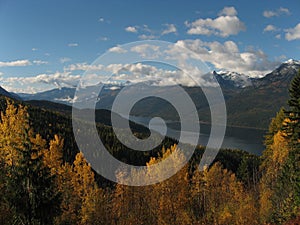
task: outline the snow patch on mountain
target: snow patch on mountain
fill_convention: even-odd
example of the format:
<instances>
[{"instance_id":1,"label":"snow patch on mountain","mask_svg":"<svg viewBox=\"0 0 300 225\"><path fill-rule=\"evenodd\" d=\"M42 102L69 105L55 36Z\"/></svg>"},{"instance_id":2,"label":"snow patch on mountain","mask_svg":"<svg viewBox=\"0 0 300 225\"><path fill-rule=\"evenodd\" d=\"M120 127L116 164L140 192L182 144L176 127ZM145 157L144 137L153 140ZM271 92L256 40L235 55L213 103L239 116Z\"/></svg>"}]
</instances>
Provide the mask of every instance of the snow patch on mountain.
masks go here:
<instances>
[{"instance_id":1,"label":"snow patch on mountain","mask_svg":"<svg viewBox=\"0 0 300 225\"><path fill-rule=\"evenodd\" d=\"M235 87L244 88L252 85L251 78L248 76L244 74L236 73L238 72L224 71L217 71L219 72L215 72L225 80L231 82Z\"/></svg>"}]
</instances>

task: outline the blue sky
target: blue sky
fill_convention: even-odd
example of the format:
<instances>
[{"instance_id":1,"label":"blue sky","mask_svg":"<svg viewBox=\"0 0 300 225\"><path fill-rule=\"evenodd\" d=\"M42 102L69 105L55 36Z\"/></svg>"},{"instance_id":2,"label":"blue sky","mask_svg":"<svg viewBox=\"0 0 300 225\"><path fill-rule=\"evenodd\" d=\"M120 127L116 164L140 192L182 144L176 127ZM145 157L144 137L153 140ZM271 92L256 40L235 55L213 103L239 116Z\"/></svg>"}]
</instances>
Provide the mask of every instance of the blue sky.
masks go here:
<instances>
[{"instance_id":1,"label":"blue sky","mask_svg":"<svg viewBox=\"0 0 300 225\"><path fill-rule=\"evenodd\" d=\"M58 1L42 1L0 0L0 85L10 91L19 92L35 92L54 88L58 86L68 86L76 84L83 71L84 65L92 63L96 58L113 47L138 40L149 39L156 39L172 42L191 49L197 53L202 54L203 58L213 69L234 71L252 76L260 76L273 69L281 62L291 58L300 60L300 4L298 0L284 1L193 1L159 1L155 0L149 1L118 0L108 1L78 1L74 0Z\"/></svg>"}]
</instances>

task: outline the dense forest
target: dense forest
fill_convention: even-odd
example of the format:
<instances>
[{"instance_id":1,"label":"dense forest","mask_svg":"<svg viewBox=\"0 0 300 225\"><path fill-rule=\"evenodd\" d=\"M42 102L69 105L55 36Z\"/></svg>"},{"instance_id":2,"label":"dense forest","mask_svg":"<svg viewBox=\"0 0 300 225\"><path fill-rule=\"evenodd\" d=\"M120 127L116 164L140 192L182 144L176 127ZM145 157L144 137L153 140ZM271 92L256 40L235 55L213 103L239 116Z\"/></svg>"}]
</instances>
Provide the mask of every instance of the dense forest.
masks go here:
<instances>
[{"instance_id":1,"label":"dense forest","mask_svg":"<svg viewBox=\"0 0 300 225\"><path fill-rule=\"evenodd\" d=\"M214 163L201 172L197 167L203 151L203 147L198 147L189 163L175 175L163 182L150 186L132 187L109 182L94 172L82 153L78 150L72 134L71 120L69 115L62 111L52 111L9 99L2 98L1 103L2 109L0 127L0 224L24 224L29 225L64 224L169 224L218 224L222 225L243 224L247 225L258 224L284 224L288 225L300 223L300 72L292 82L289 90L290 96L288 108L280 110L271 123L265 139L266 148L261 157L255 156L239 150L221 150ZM126 158L126 149L117 141L109 124L98 124L99 135L113 155L120 160L134 164L152 165L163 160L172 154L176 154L174 164L184 156L178 150L176 140L165 139L162 145L152 151L138 154L128 154L131 158ZM136 171L128 171L131 175L124 173L115 173L119 180L137 176ZM147 136L147 132L136 126L136 133L142 137Z\"/></svg>"}]
</instances>

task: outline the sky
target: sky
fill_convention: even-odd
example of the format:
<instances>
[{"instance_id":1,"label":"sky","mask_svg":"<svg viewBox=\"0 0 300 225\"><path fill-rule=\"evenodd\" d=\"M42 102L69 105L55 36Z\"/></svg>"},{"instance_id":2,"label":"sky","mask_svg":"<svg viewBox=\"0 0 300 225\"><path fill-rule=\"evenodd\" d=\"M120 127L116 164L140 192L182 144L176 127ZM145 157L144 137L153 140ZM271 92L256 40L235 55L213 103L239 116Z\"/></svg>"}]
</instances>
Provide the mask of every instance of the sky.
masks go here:
<instances>
[{"instance_id":1,"label":"sky","mask_svg":"<svg viewBox=\"0 0 300 225\"><path fill-rule=\"evenodd\" d=\"M173 1L169 0L159 1L130 0L90 1L69 0L61 1L29 0L25 1L17 0L0 0L0 85L8 91L30 93L38 92L64 86L76 86L85 69L100 56L107 51L116 52L121 51L119 46L131 42L143 40L161 40L171 42L179 46L185 47L195 52L214 70L232 71L245 74L253 77L264 75L274 69L282 62L291 58L300 60L300 4L298 0L285 1L281 0L267 1L203 1L197 0Z\"/></svg>"}]
</instances>

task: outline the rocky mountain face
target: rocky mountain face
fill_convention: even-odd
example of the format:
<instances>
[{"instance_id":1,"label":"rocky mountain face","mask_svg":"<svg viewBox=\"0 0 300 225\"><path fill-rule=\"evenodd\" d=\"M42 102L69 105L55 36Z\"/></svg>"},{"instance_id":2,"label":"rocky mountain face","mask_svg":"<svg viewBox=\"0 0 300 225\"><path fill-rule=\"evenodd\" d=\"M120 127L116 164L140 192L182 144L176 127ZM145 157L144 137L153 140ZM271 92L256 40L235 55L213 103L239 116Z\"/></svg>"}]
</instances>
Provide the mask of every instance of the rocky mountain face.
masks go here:
<instances>
[{"instance_id":1,"label":"rocky mountain face","mask_svg":"<svg viewBox=\"0 0 300 225\"><path fill-rule=\"evenodd\" d=\"M253 86L258 87L260 87L270 85L274 85L279 87L283 85L284 86L289 83L298 71L299 71L300 67L300 61L299 61L291 59L282 63L280 66L270 73L261 78L257 79L253 79L252 82Z\"/></svg>"}]
</instances>

